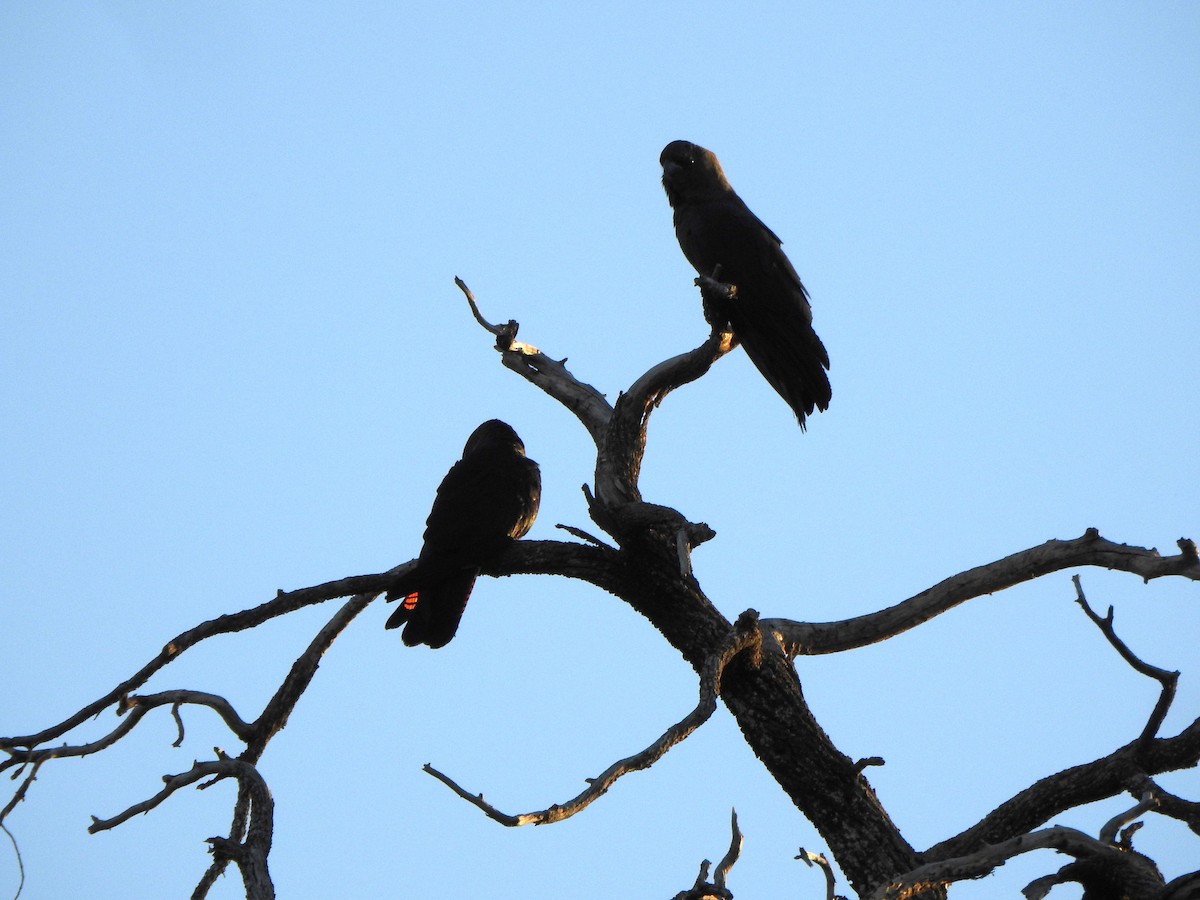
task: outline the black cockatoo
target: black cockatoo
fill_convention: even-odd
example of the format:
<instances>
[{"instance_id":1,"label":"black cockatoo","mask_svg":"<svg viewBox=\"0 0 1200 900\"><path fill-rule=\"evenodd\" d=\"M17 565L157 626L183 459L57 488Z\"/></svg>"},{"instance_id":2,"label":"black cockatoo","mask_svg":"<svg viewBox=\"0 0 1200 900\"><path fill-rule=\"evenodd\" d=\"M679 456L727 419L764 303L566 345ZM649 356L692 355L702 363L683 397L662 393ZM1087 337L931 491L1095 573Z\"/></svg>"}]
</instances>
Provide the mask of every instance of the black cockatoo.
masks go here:
<instances>
[{"instance_id":1,"label":"black cockatoo","mask_svg":"<svg viewBox=\"0 0 1200 900\"><path fill-rule=\"evenodd\" d=\"M423 546L414 569L386 594L389 601L402 597L402 603L387 620L386 629L405 625L403 640L407 646L426 644L432 648L443 647L455 634L481 566L505 550L514 541L524 536L533 524L539 508L541 483L539 465L526 457L523 442L509 425L493 418L477 427L467 440L461 459L453 465L442 481L427 520Z\"/></svg>"},{"instance_id":2,"label":"black cockatoo","mask_svg":"<svg viewBox=\"0 0 1200 900\"><path fill-rule=\"evenodd\" d=\"M671 206L677 238L685 257L700 275L714 277L722 283L736 285L736 296L719 310L759 371L791 407L802 430L813 409L826 410L831 397L828 353L812 327L812 314L806 289L781 247L781 240L751 211L730 186L714 153L688 141L673 141L660 154L663 184Z\"/></svg>"}]
</instances>

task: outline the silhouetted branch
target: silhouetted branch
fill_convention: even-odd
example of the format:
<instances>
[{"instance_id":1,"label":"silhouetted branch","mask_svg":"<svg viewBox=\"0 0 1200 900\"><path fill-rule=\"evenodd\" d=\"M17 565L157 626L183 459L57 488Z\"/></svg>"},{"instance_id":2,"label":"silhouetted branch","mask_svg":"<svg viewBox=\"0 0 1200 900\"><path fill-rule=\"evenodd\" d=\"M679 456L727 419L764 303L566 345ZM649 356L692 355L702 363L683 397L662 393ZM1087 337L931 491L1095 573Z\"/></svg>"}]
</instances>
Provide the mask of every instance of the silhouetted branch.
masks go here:
<instances>
[{"instance_id":1,"label":"silhouetted branch","mask_svg":"<svg viewBox=\"0 0 1200 900\"><path fill-rule=\"evenodd\" d=\"M242 738L247 746L237 759L252 765L260 759L270 739L284 727L291 712L311 680L325 651L349 624L374 598L377 594L360 594L345 603L314 637L304 652L296 659L284 680L255 722L247 728L246 737ZM234 808L228 837L211 838L210 842L220 842L223 847L235 847L253 825L251 814L256 794L251 783L239 780L238 795ZM214 861L205 872L192 895L193 900L203 898L233 857L228 853L214 853Z\"/></svg>"},{"instance_id":2,"label":"silhouetted branch","mask_svg":"<svg viewBox=\"0 0 1200 900\"><path fill-rule=\"evenodd\" d=\"M1113 817L1101 828L1098 837L1101 843L1117 845L1118 841L1118 834L1123 827L1133 822L1144 813L1157 807L1158 803L1152 792L1148 791L1134 807L1124 811Z\"/></svg>"},{"instance_id":3,"label":"silhouetted branch","mask_svg":"<svg viewBox=\"0 0 1200 900\"><path fill-rule=\"evenodd\" d=\"M729 848L715 870L712 883L708 882L711 861L704 859L700 865L698 874L691 888L676 894L672 900L732 900L733 894L727 889L727 876L739 857L743 842L743 836L738 826L736 810L733 810L731 816L731 842Z\"/></svg>"},{"instance_id":4,"label":"silhouetted branch","mask_svg":"<svg viewBox=\"0 0 1200 900\"><path fill-rule=\"evenodd\" d=\"M809 852L802 847L798 849L798 855L794 858L802 861L809 866L817 865L824 873L826 884L826 900L836 900L835 890L836 882L834 873L831 864L823 854Z\"/></svg>"},{"instance_id":5,"label":"silhouetted branch","mask_svg":"<svg viewBox=\"0 0 1200 900\"><path fill-rule=\"evenodd\" d=\"M584 530L576 527L559 523L555 527L596 546L616 551L614 547Z\"/></svg>"},{"instance_id":6,"label":"silhouetted branch","mask_svg":"<svg viewBox=\"0 0 1200 900\"><path fill-rule=\"evenodd\" d=\"M88 832L95 833L114 828L135 816L154 809L179 790L207 778L222 779L232 777L247 788L253 798L253 820L246 842L240 843L223 838L209 839L215 853L237 863L242 870L248 897L258 900L274 896L266 865L273 833L273 801L263 777L251 763L222 755L218 760L197 763L187 772L163 778L164 789L107 820L94 817Z\"/></svg>"},{"instance_id":7,"label":"silhouetted branch","mask_svg":"<svg viewBox=\"0 0 1200 900\"><path fill-rule=\"evenodd\" d=\"M142 708L146 710L170 704L178 725L181 739L183 732L183 726L179 716L179 709L183 704L204 706L214 710L230 730L243 742L247 742L254 734L254 727L242 720L230 702L223 697L205 692L189 690L169 690L149 695L134 695L128 698L127 705L131 708ZM180 740L172 746L181 746Z\"/></svg>"},{"instance_id":8,"label":"silhouetted branch","mask_svg":"<svg viewBox=\"0 0 1200 900\"><path fill-rule=\"evenodd\" d=\"M967 570L887 609L850 619L824 623L805 623L776 618L762 620L764 630L775 632L789 655L812 655L838 652L878 642L904 632L968 600L1036 579L1052 572L1083 566L1093 566L1135 574L1147 580L1174 575L1200 582L1200 564L1197 560L1194 542L1181 539L1179 556L1163 557L1155 550L1114 543L1102 538L1095 529L1089 529L1081 538L1065 541L1053 540L994 562Z\"/></svg>"},{"instance_id":9,"label":"silhouetted branch","mask_svg":"<svg viewBox=\"0 0 1200 900\"><path fill-rule=\"evenodd\" d=\"M555 361L533 346L515 340L520 324L512 320L502 326L492 326L482 316L472 293L460 277L454 281L466 297L476 321L496 337L496 348L502 355L503 364L542 390L576 415L599 447L603 439L603 435L612 414L612 408L601 392L575 378L565 366L565 360Z\"/></svg>"},{"instance_id":10,"label":"silhouetted branch","mask_svg":"<svg viewBox=\"0 0 1200 900\"><path fill-rule=\"evenodd\" d=\"M25 875L23 866L23 862L19 846L15 838L6 826L0 823L0 828L6 835L12 844L16 860L18 870L19 878L17 889L12 900L18 900L23 890Z\"/></svg>"},{"instance_id":11,"label":"silhouetted branch","mask_svg":"<svg viewBox=\"0 0 1200 900\"><path fill-rule=\"evenodd\" d=\"M0 750L21 747L32 747L60 737L107 708L116 704L185 651L210 637L251 629L272 619L311 605L355 594L372 597L384 591L416 562L412 561L377 575L355 576L289 592L279 591L275 598L252 608L216 617L177 635L149 662L129 678L104 695L61 722L35 734L12 737L0 737ZM7 766L0 763L0 772Z\"/></svg>"},{"instance_id":12,"label":"silhouetted branch","mask_svg":"<svg viewBox=\"0 0 1200 900\"><path fill-rule=\"evenodd\" d=\"M589 780L589 786L574 798L562 804L556 804L543 810L513 815L502 812L485 800L483 794L472 794L430 764L424 765L423 770L443 783L463 799L474 805L495 821L507 827L550 824L564 820L578 813L608 791L617 780L630 773L648 768L660 759L674 746L684 740L709 718L715 710L723 669L733 657L745 650L756 651L762 641L756 630L738 632L723 653L713 655L706 663L700 679L700 697L696 707L649 746L638 753L615 762L597 777Z\"/></svg>"},{"instance_id":13,"label":"silhouetted branch","mask_svg":"<svg viewBox=\"0 0 1200 900\"><path fill-rule=\"evenodd\" d=\"M1140 878L1157 872L1145 857L1117 849L1073 828L1058 826L1015 837L998 844L986 846L971 854L929 863L916 868L875 891L871 900L886 900L909 895L912 891L946 885L962 880L977 878L987 874L1014 857L1035 850L1052 849L1078 859L1099 861L1118 870L1131 869L1130 878Z\"/></svg>"},{"instance_id":14,"label":"silhouetted branch","mask_svg":"<svg viewBox=\"0 0 1200 900\"><path fill-rule=\"evenodd\" d=\"M1114 608L1110 606L1104 619L1097 615L1088 604L1082 588L1080 576L1075 574L1072 578L1077 596L1076 600L1090 620L1099 628L1109 642L1135 671L1159 682L1162 687L1159 699L1138 739L1139 743L1144 743L1154 737L1163 723L1175 696L1179 671L1167 671L1148 664L1138 658L1116 634L1113 624L1114 618Z\"/></svg>"},{"instance_id":15,"label":"silhouetted branch","mask_svg":"<svg viewBox=\"0 0 1200 900\"><path fill-rule=\"evenodd\" d=\"M989 844L996 844L1028 832L1067 810L1116 795L1123 792L1132 775L1157 773L1195 767L1200 759L1200 719L1173 738L1157 738L1145 743L1134 741L1104 757L1060 772L1042 779L1002 804L969 829L932 847L922 855L931 861L967 855Z\"/></svg>"},{"instance_id":16,"label":"silhouetted branch","mask_svg":"<svg viewBox=\"0 0 1200 900\"><path fill-rule=\"evenodd\" d=\"M720 889L726 888L727 877L730 871L739 858L744 839L738 825L736 809L731 811L731 842L729 848L714 872L714 885Z\"/></svg>"},{"instance_id":17,"label":"silhouetted branch","mask_svg":"<svg viewBox=\"0 0 1200 900\"><path fill-rule=\"evenodd\" d=\"M1183 799L1165 790L1151 778L1142 772L1130 779L1129 787L1135 796L1143 796L1149 792L1157 802L1157 812L1182 822L1196 834L1200 836L1200 803Z\"/></svg>"},{"instance_id":18,"label":"silhouetted branch","mask_svg":"<svg viewBox=\"0 0 1200 900\"><path fill-rule=\"evenodd\" d=\"M195 704L214 710L234 735L248 746L238 760L223 755L216 762L196 765L190 772L165 779L167 786L155 796L108 820L94 819L90 832L112 829L133 816L155 808L177 790L209 775L237 777L239 789L229 838L213 838L214 861L193 896L201 898L230 860L239 864L250 898L264 898L274 896L266 866L266 853L270 845L273 801L254 765L270 739L284 724L315 672L321 656L341 631L372 601L379 591L357 595L340 608L296 659L284 681L254 723L246 723L225 698L206 692L179 689L132 696L120 689L143 681L178 657L183 650L211 636L254 626L272 617L327 598L351 586L365 583L382 588L395 576L387 574L349 579L286 594L281 592L274 600L241 614L223 616L189 630L170 643L158 657L115 690L59 725L35 736L2 739L0 746L9 756L0 769L32 764L34 768L0 815L0 823L24 797L40 766L49 759L86 756L109 748L131 732L150 710L169 705L179 730L178 747L184 736L180 707ZM72 729L86 713L115 704L115 712L125 718L112 731L92 742L43 748L37 745L44 735L57 736ZM404 571L408 563L392 571Z\"/></svg>"},{"instance_id":19,"label":"silhouetted branch","mask_svg":"<svg viewBox=\"0 0 1200 900\"><path fill-rule=\"evenodd\" d=\"M501 352L503 364L550 395L576 416L585 427L597 448L596 477L596 495L611 513L623 505L642 501L637 485L646 439L646 424L650 413L672 390L699 378L732 346L728 334L715 331L699 347L653 366L611 405L597 389L578 380L565 366L565 361L555 361L533 346L515 340L520 325L511 319L506 325L493 326L482 316L472 293L460 278L455 282L466 297L477 322L496 337L496 347ZM608 522L598 521L608 531Z\"/></svg>"}]
</instances>

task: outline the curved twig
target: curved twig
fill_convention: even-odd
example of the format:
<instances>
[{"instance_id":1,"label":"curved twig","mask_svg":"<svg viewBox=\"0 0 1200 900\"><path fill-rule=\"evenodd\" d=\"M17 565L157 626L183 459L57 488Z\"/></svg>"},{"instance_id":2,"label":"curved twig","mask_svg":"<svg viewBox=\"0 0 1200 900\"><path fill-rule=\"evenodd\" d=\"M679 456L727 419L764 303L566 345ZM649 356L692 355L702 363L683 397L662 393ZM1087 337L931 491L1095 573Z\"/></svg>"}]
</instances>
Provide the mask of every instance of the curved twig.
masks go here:
<instances>
[{"instance_id":1,"label":"curved twig","mask_svg":"<svg viewBox=\"0 0 1200 900\"><path fill-rule=\"evenodd\" d=\"M483 794L471 794L451 778L427 763L423 770L443 783L460 797L478 808L490 818L507 827L551 824L571 817L584 809L601 796L620 778L630 773L648 768L660 759L674 746L684 740L711 717L716 708L716 699L720 692L721 675L729 661L744 650L753 650L761 644L761 638L757 630L744 630L735 634L728 647L720 654L714 654L706 663L700 678L699 701L693 710L642 751L614 763L598 776L589 780L588 788L564 804L555 804L543 810L515 815L504 813L485 800Z\"/></svg>"},{"instance_id":2,"label":"curved twig","mask_svg":"<svg viewBox=\"0 0 1200 900\"><path fill-rule=\"evenodd\" d=\"M205 706L215 711L230 730L243 742L247 742L254 734L254 727L243 720L226 698L210 693L192 690L178 689L146 695L134 695L128 698L129 707L143 708L147 710L169 704L176 719L181 739L184 730L177 710L183 705ZM182 745L180 740L172 746Z\"/></svg>"},{"instance_id":3,"label":"curved twig","mask_svg":"<svg viewBox=\"0 0 1200 900\"><path fill-rule=\"evenodd\" d=\"M714 872L714 885L719 889L725 889L728 875L733 866L739 859L744 840L738 824L736 809L731 811L731 840L729 848L717 866Z\"/></svg>"},{"instance_id":4,"label":"curved twig","mask_svg":"<svg viewBox=\"0 0 1200 900\"><path fill-rule=\"evenodd\" d=\"M826 884L826 900L835 900L835 893L836 881L832 866L825 855L808 851L801 847L794 858L802 861L809 866L817 865L824 873Z\"/></svg>"},{"instance_id":5,"label":"curved twig","mask_svg":"<svg viewBox=\"0 0 1200 900\"><path fill-rule=\"evenodd\" d=\"M1110 644L1135 671L1159 682L1161 686L1160 697L1138 739L1138 744L1143 745L1157 734L1168 713L1175 696L1180 671L1167 671L1144 662L1116 635L1114 627L1114 608L1110 606L1106 616L1102 618L1091 609L1082 589L1080 575L1071 577L1076 590L1076 601L1088 617L1101 631Z\"/></svg>"},{"instance_id":6,"label":"curved twig","mask_svg":"<svg viewBox=\"0 0 1200 900\"><path fill-rule=\"evenodd\" d=\"M1098 838L1101 843L1117 846L1118 840L1118 834L1123 827L1133 822L1144 813L1157 807L1158 803L1152 792L1148 791L1135 806L1118 814L1110 819L1100 830Z\"/></svg>"},{"instance_id":7,"label":"curved twig","mask_svg":"<svg viewBox=\"0 0 1200 900\"><path fill-rule=\"evenodd\" d=\"M503 365L535 385L576 415L599 447L613 410L602 393L592 386L577 380L565 366L565 361L554 361L535 347L515 340L520 324L512 320L501 326L491 325L481 314L473 294L461 278L456 277L455 282L466 298L477 322L486 330L496 336L496 348L502 355Z\"/></svg>"},{"instance_id":8,"label":"curved twig","mask_svg":"<svg viewBox=\"0 0 1200 900\"><path fill-rule=\"evenodd\" d=\"M1200 802L1185 800L1167 791L1147 775L1140 773L1130 779L1129 788L1134 795L1140 797L1150 793L1156 800L1158 813L1180 821L1196 834L1200 836Z\"/></svg>"},{"instance_id":9,"label":"curved twig","mask_svg":"<svg viewBox=\"0 0 1200 900\"><path fill-rule=\"evenodd\" d=\"M35 734L12 737L0 737L0 750L20 747L31 748L60 737L114 704L144 684L152 676L185 651L206 639L216 635L234 633L255 627L271 619L317 603L352 595L376 596L384 591L416 561L412 560L382 574L354 576L288 592L280 590L273 599L252 608L214 618L181 633L167 643L159 653L138 671L104 695L61 722Z\"/></svg>"},{"instance_id":10,"label":"curved twig","mask_svg":"<svg viewBox=\"0 0 1200 900\"><path fill-rule=\"evenodd\" d=\"M23 890L25 875L22 857L19 846L13 834L5 825L0 822L0 828L6 835L12 844L18 870L19 878L17 889L13 896L13 900L18 900Z\"/></svg>"}]
</instances>

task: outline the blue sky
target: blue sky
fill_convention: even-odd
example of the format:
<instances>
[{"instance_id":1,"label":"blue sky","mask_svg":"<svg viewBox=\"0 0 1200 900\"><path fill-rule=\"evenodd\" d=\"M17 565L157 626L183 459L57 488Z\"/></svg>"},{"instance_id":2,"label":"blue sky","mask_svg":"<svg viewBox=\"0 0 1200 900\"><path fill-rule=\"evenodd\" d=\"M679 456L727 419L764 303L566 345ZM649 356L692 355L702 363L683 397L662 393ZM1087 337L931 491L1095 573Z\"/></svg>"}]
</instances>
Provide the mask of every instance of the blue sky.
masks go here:
<instances>
[{"instance_id":1,"label":"blue sky","mask_svg":"<svg viewBox=\"0 0 1200 900\"><path fill-rule=\"evenodd\" d=\"M590 527L579 486L591 478L590 442L570 414L501 366L451 281L463 276L491 319L519 319L523 336L612 398L652 364L700 343L707 331L658 180L660 147L679 137L713 148L742 197L780 236L812 294L816 326L832 357L833 405L804 432L739 350L653 414L643 493L718 531L694 556L699 579L721 611L821 621L887 606L963 569L1096 525L1107 538L1172 551L1179 536L1200 537L1195 471L1200 269L1200 12L1191 4L607 4L599 11L558 4L44 3L0 7L0 408L7 426L0 486L2 733L29 732L65 717L139 667L178 631L288 589L388 568L415 555L434 489L474 425L495 415L513 423L544 470L544 502L531 538L563 538L555 523ZM730 882L738 898L816 895L821 876L791 860L798 846L825 848L751 754L725 710L648 772L631 776L583 814L555 827L504 831L419 771L428 760L510 812L567 799L615 759L641 748L694 705L694 676L651 627L616 599L584 585L531 577L480 582L456 641L440 652L405 650L373 605L329 651L311 689L261 763L278 803L272 870L281 897L469 896L501 884L532 897L669 896L692 883L699 860L725 852L729 808L736 805L748 843ZM1157 688L1126 669L1075 607L1068 572L968 604L886 645L797 664L816 715L846 754L887 758L870 779L909 841L921 848L960 830L1037 777L1107 753L1139 732ZM203 712L190 712L182 749L165 714L101 757L47 766L10 826L22 844L28 898L184 895L207 864L202 839L226 830L231 787L186 793L113 833L88 837L89 815L108 816L158 791L160 777L237 743ZM1151 663L1185 672L1168 733L1196 717L1196 587L1085 570L1083 586L1098 607L1116 605L1118 630ZM196 648L150 684L222 692L250 719L333 606ZM1196 858L1194 837L1155 819L1137 837L1172 876ZM954 896L1004 897L1065 860L1043 853ZM1122 801L1057 819L1095 833ZM0 893L16 889L16 862L0 851ZM1163 782L1200 799L1193 773ZM242 896L233 873L210 896Z\"/></svg>"}]
</instances>

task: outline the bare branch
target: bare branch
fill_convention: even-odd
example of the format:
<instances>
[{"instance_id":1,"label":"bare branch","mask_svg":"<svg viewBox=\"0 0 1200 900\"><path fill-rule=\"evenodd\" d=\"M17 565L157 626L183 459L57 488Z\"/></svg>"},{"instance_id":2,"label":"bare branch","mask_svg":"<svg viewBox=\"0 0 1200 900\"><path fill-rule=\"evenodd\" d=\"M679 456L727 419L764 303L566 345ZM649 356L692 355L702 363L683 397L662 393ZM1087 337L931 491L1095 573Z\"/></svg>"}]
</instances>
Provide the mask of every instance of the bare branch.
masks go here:
<instances>
[{"instance_id":1,"label":"bare branch","mask_svg":"<svg viewBox=\"0 0 1200 900\"><path fill-rule=\"evenodd\" d=\"M739 828L736 809L731 811L731 841L729 849L719 863L714 873L714 885L718 888L725 889L728 874L738 859L743 845L743 836Z\"/></svg>"},{"instance_id":2,"label":"bare branch","mask_svg":"<svg viewBox=\"0 0 1200 900\"><path fill-rule=\"evenodd\" d=\"M968 855L925 864L878 888L871 896L873 900L910 896L918 890L945 886L957 881L982 877L1016 856L1035 850L1050 849L1084 860L1102 860L1106 865L1137 870L1131 876L1140 878L1150 874L1146 867L1149 862L1145 857L1117 849L1073 828L1058 826L1015 837L999 844L986 846Z\"/></svg>"},{"instance_id":3,"label":"bare branch","mask_svg":"<svg viewBox=\"0 0 1200 900\"><path fill-rule=\"evenodd\" d=\"M611 405L597 389L580 381L566 369L565 362L551 359L535 347L514 340L520 325L511 319L506 325L492 325L481 314L472 292L459 277L456 283L467 299L476 321L496 338L496 347L501 352L504 365L541 389L573 413L586 428L597 448L596 493L606 507L615 508L623 504L641 502L637 484L646 438L646 424L651 411L674 389L702 377L716 360L733 347L731 335L715 329L699 347L653 366Z\"/></svg>"},{"instance_id":4,"label":"bare branch","mask_svg":"<svg viewBox=\"0 0 1200 900\"><path fill-rule=\"evenodd\" d=\"M822 854L810 852L801 847L795 859L801 860L810 867L815 864L823 870L826 883L826 900L835 900L835 893L836 879L831 865L827 858Z\"/></svg>"},{"instance_id":5,"label":"bare branch","mask_svg":"<svg viewBox=\"0 0 1200 900\"><path fill-rule=\"evenodd\" d=\"M726 884L728 874L739 857L743 841L743 837L738 826L736 810L733 810L731 817L731 845L715 870L712 883L708 882L709 873L711 862L705 858L700 865L699 872L692 887L675 895L674 900L732 900L733 895L728 889Z\"/></svg>"},{"instance_id":6,"label":"bare branch","mask_svg":"<svg viewBox=\"0 0 1200 900\"><path fill-rule=\"evenodd\" d=\"M456 277L455 282L466 297L474 317L479 324L496 337L496 348L502 355L503 364L542 390L577 416L594 441L599 447L612 414L612 408L601 392L575 378L565 366L565 361L555 361L533 346L515 340L520 325L511 319L506 325L493 326L482 316L472 293L461 278Z\"/></svg>"},{"instance_id":7,"label":"bare branch","mask_svg":"<svg viewBox=\"0 0 1200 900\"><path fill-rule=\"evenodd\" d=\"M559 523L555 527L596 546L605 548L611 550L616 550L611 545L582 529Z\"/></svg>"},{"instance_id":8,"label":"bare branch","mask_svg":"<svg viewBox=\"0 0 1200 900\"><path fill-rule=\"evenodd\" d=\"M1123 792L1134 776L1195 767L1200 757L1200 718L1173 738L1156 738L1144 744L1134 741L1105 757L1047 776L1003 803L977 823L963 832L932 847L923 854L924 859L932 861L967 855L988 845L997 844L1028 832L1064 811Z\"/></svg>"},{"instance_id":9,"label":"bare branch","mask_svg":"<svg viewBox=\"0 0 1200 900\"><path fill-rule=\"evenodd\" d=\"M180 789L211 777L219 780L233 776L252 795L254 814L246 843L239 843L223 838L209 838L214 854L239 864L247 890L247 897L256 900L268 900L275 895L266 867L273 833L273 804L268 787L257 769L246 761L225 756L218 751L220 759L196 764L187 772L163 778L165 787L153 796L108 819L94 818L88 833L95 833L116 827L133 817L155 808Z\"/></svg>"},{"instance_id":10,"label":"bare branch","mask_svg":"<svg viewBox=\"0 0 1200 900\"><path fill-rule=\"evenodd\" d=\"M180 738L173 746L180 747L183 734L183 726L179 716L179 708L184 704L204 706L213 709L232 732L243 742L247 742L253 736L254 730L252 726L244 721L225 697L209 693L190 690L170 690L148 695L133 695L128 700L129 707L140 707L148 710L156 707L170 704L178 725Z\"/></svg>"},{"instance_id":11,"label":"bare branch","mask_svg":"<svg viewBox=\"0 0 1200 900\"><path fill-rule=\"evenodd\" d=\"M32 783L36 780L38 770L45 760L39 759L33 762L33 763L30 771L6 806L0 812L0 823L3 823L7 817L16 807L20 803L24 800L27 792Z\"/></svg>"},{"instance_id":12,"label":"bare branch","mask_svg":"<svg viewBox=\"0 0 1200 900\"><path fill-rule=\"evenodd\" d=\"M291 712L315 674L322 656L335 639L374 598L376 594L359 594L347 601L330 619L314 637L304 652L296 659L283 682L253 725L254 734L243 757L253 762L257 762L271 737L284 727Z\"/></svg>"},{"instance_id":13,"label":"bare branch","mask_svg":"<svg viewBox=\"0 0 1200 900\"><path fill-rule=\"evenodd\" d=\"M1083 592L1079 574L1072 576L1077 595L1076 600L1090 620L1099 628L1109 642L1129 665L1136 671L1159 682L1162 687L1159 699L1138 739L1139 744L1144 744L1156 735L1164 720L1174 699L1179 675L1178 671L1167 671L1148 664L1138 658L1116 634L1113 626L1114 610L1110 605L1106 617L1102 618L1091 609Z\"/></svg>"},{"instance_id":14,"label":"bare branch","mask_svg":"<svg viewBox=\"0 0 1200 900\"><path fill-rule=\"evenodd\" d=\"M1157 800L1157 812L1180 821L1189 827L1195 834L1200 835L1200 803L1185 800L1167 791L1144 773L1139 773L1130 780L1129 788L1137 796L1143 796L1149 792Z\"/></svg>"},{"instance_id":15,"label":"bare branch","mask_svg":"<svg viewBox=\"0 0 1200 900\"><path fill-rule=\"evenodd\" d=\"M109 733L94 741L79 745L63 745L41 749L26 749L4 748L11 758L0 764L0 771L28 763L40 764L50 759L61 758L82 757L99 752L116 743L133 730L148 710L144 708L134 708L130 715Z\"/></svg>"},{"instance_id":16,"label":"bare branch","mask_svg":"<svg viewBox=\"0 0 1200 900\"><path fill-rule=\"evenodd\" d=\"M515 322L510 320L507 326L495 326L489 323L481 314L472 292L463 280L456 275L454 281L466 298L474 318L483 328L499 338L504 337L510 330L509 339L514 338L519 327Z\"/></svg>"},{"instance_id":17,"label":"bare branch","mask_svg":"<svg viewBox=\"0 0 1200 900\"><path fill-rule=\"evenodd\" d=\"M0 822L0 830L3 830L12 844L16 860L18 870L19 878L17 889L12 900L18 900L22 892L25 879L25 874L23 866L23 862L19 846L16 839L8 828Z\"/></svg>"},{"instance_id":18,"label":"bare branch","mask_svg":"<svg viewBox=\"0 0 1200 900\"><path fill-rule=\"evenodd\" d=\"M226 759L202 763L196 762L190 771L176 775L163 777L164 788L152 797L133 805L122 812L108 819L103 819L93 816L91 825L88 829L89 833L96 833L117 827L135 816L149 811L159 805L180 789L212 776L225 776L233 774L228 765L232 760Z\"/></svg>"},{"instance_id":19,"label":"bare branch","mask_svg":"<svg viewBox=\"0 0 1200 900\"><path fill-rule=\"evenodd\" d=\"M1135 820L1144 813L1157 807L1157 801L1154 797L1152 792L1147 792L1134 807L1120 813L1109 820L1101 829L1098 837L1101 843L1117 846L1118 841L1117 837L1122 828Z\"/></svg>"},{"instance_id":20,"label":"bare branch","mask_svg":"<svg viewBox=\"0 0 1200 900\"><path fill-rule=\"evenodd\" d=\"M60 737L134 691L183 652L210 637L251 629L271 619L317 603L356 594L373 597L385 590L416 561L411 561L381 574L350 577L288 592L279 591L275 598L256 607L214 618L177 635L149 662L128 679L63 721L36 734L13 737L0 737L0 749L23 747L31 748Z\"/></svg>"},{"instance_id":21,"label":"bare branch","mask_svg":"<svg viewBox=\"0 0 1200 900\"><path fill-rule=\"evenodd\" d=\"M507 827L550 824L564 820L578 813L608 791L617 780L627 774L649 768L677 744L683 741L710 717L716 708L716 699L720 692L721 675L727 663L743 650L754 650L762 641L755 630L738 632L723 653L713 655L707 662L700 678L700 697L696 707L683 719L671 727L651 745L638 753L615 762L596 778L589 780L589 786L574 798L562 804L556 804L544 810L514 815L502 812L485 800L482 794L472 794L430 764L424 765L423 770L445 784L460 797L474 805L495 821Z\"/></svg>"},{"instance_id":22,"label":"bare branch","mask_svg":"<svg viewBox=\"0 0 1200 900\"><path fill-rule=\"evenodd\" d=\"M775 631L789 655L812 655L838 652L875 643L906 631L968 600L996 592L1043 576L1049 573L1082 566L1092 566L1133 573L1147 580L1169 576L1178 576L1200 582L1200 567L1193 542L1180 540L1181 554L1162 558L1156 550L1114 543L1102 538L1095 529L1089 529L1081 538L1067 541L1055 540L953 576L922 592L887 609L850 619L825 623L804 623L783 619L763 619L764 630Z\"/></svg>"}]
</instances>

